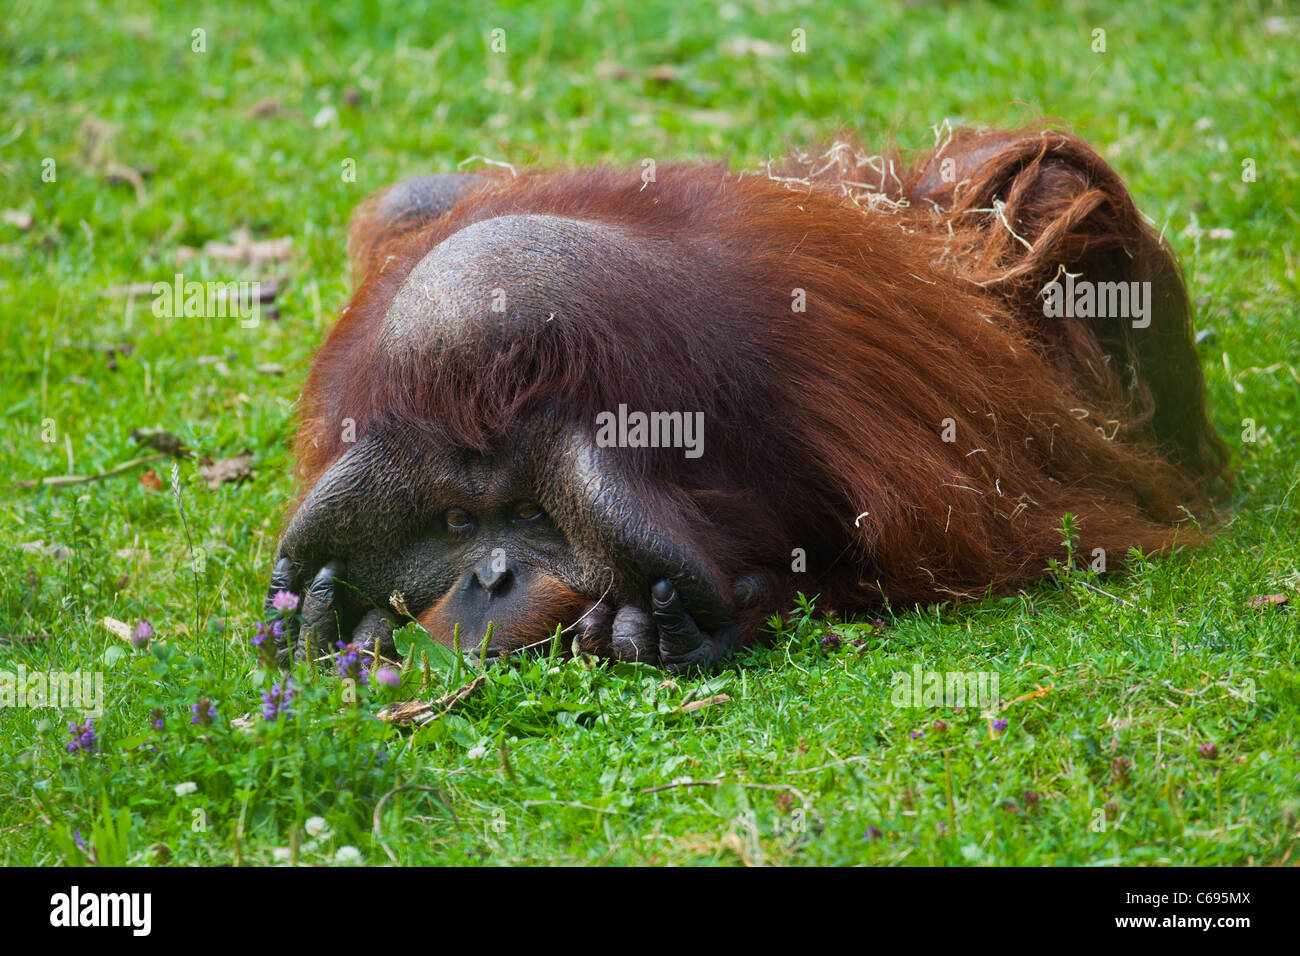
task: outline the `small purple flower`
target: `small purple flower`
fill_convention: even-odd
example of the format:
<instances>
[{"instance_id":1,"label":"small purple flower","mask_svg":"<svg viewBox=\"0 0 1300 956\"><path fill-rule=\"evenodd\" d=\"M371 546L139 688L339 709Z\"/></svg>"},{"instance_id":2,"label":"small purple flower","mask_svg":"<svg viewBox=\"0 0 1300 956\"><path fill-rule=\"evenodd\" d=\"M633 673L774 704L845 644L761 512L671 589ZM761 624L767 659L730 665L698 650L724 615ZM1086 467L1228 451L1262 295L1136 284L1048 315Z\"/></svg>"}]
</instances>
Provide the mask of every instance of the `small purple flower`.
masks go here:
<instances>
[{"instance_id":1,"label":"small purple flower","mask_svg":"<svg viewBox=\"0 0 1300 956\"><path fill-rule=\"evenodd\" d=\"M67 745L68 753L89 752L97 750L97 736L93 726L93 718L88 718L83 726L74 722L70 724L69 729L71 739Z\"/></svg>"},{"instance_id":2,"label":"small purple flower","mask_svg":"<svg viewBox=\"0 0 1300 956\"><path fill-rule=\"evenodd\" d=\"M338 675L343 678L349 678L357 682L361 686L369 686L369 677L360 647L354 644L337 641L336 646L341 650L337 660Z\"/></svg>"},{"instance_id":3,"label":"small purple flower","mask_svg":"<svg viewBox=\"0 0 1300 956\"><path fill-rule=\"evenodd\" d=\"M835 632L829 632L820 641L823 650L831 651L841 646L842 636Z\"/></svg>"},{"instance_id":4,"label":"small purple flower","mask_svg":"<svg viewBox=\"0 0 1300 956\"><path fill-rule=\"evenodd\" d=\"M216 716L215 706L208 698L204 697L199 699L196 703L191 705L191 710L193 714L190 724L194 725L207 726L213 723Z\"/></svg>"},{"instance_id":5,"label":"small purple flower","mask_svg":"<svg viewBox=\"0 0 1300 956\"><path fill-rule=\"evenodd\" d=\"M948 724L940 719L933 722L933 728L936 733L944 733L948 728Z\"/></svg>"},{"instance_id":6,"label":"small purple flower","mask_svg":"<svg viewBox=\"0 0 1300 956\"><path fill-rule=\"evenodd\" d=\"M133 635L130 640L132 644L138 648L146 646L154 634L154 629L148 620L141 619L138 623Z\"/></svg>"},{"instance_id":7,"label":"small purple flower","mask_svg":"<svg viewBox=\"0 0 1300 956\"><path fill-rule=\"evenodd\" d=\"M993 729L998 732L1005 731L1009 725L1008 719L998 718L993 723Z\"/></svg>"},{"instance_id":8,"label":"small purple flower","mask_svg":"<svg viewBox=\"0 0 1300 956\"><path fill-rule=\"evenodd\" d=\"M1199 752L1201 757L1207 760L1212 761L1218 760L1220 755L1216 745L1212 742L1206 742L1199 746Z\"/></svg>"},{"instance_id":9,"label":"small purple flower","mask_svg":"<svg viewBox=\"0 0 1300 956\"><path fill-rule=\"evenodd\" d=\"M909 732L909 737L914 740L919 738L923 735L923 731L917 730Z\"/></svg>"},{"instance_id":10,"label":"small purple flower","mask_svg":"<svg viewBox=\"0 0 1300 956\"><path fill-rule=\"evenodd\" d=\"M874 841L881 838L883 834L882 830L875 825L869 825L864 834L864 838L868 841Z\"/></svg>"},{"instance_id":11,"label":"small purple flower","mask_svg":"<svg viewBox=\"0 0 1300 956\"><path fill-rule=\"evenodd\" d=\"M299 604L299 597L295 594L287 590L278 590L272 599L272 605L275 610L282 614L291 614L297 611Z\"/></svg>"},{"instance_id":12,"label":"small purple flower","mask_svg":"<svg viewBox=\"0 0 1300 956\"><path fill-rule=\"evenodd\" d=\"M74 841L78 847L83 851L87 850L87 844L84 838L81 836L79 828L75 828L73 835Z\"/></svg>"},{"instance_id":13,"label":"small purple flower","mask_svg":"<svg viewBox=\"0 0 1300 956\"><path fill-rule=\"evenodd\" d=\"M400 687L401 679L401 675L396 669L389 667L379 667L374 674L375 682L382 687L391 688L396 688Z\"/></svg>"},{"instance_id":14,"label":"small purple flower","mask_svg":"<svg viewBox=\"0 0 1300 956\"><path fill-rule=\"evenodd\" d=\"M152 727L159 732L163 731L165 727L165 716L164 711L160 708L152 708L150 712L150 722Z\"/></svg>"},{"instance_id":15,"label":"small purple flower","mask_svg":"<svg viewBox=\"0 0 1300 956\"><path fill-rule=\"evenodd\" d=\"M248 640L257 649L259 662L262 667L269 669L275 665L277 653L277 642L273 638L277 636L274 627L264 622L257 622L255 634Z\"/></svg>"},{"instance_id":16,"label":"small purple flower","mask_svg":"<svg viewBox=\"0 0 1300 956\"><path fill-rule=\"evenodd\" d=\"M281 714L287 718L290 714L290 707L296 692L293 688L293 678L288 678L282 688L278 682L274 684L269 692L262 691L263 711L264 720L274 723Z\"/></svg>"}]
</instances>

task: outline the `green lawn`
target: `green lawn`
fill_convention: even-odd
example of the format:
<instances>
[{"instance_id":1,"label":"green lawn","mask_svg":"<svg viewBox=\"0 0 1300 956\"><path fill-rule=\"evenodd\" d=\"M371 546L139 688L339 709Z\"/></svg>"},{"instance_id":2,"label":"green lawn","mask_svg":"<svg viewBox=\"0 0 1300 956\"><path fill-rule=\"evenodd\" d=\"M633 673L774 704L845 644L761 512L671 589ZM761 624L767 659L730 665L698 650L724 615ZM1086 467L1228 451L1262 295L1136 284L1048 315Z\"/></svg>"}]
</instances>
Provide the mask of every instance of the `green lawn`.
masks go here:
<instances>
[{"instance_id":1,"label":"green lawn","mask_svg":"<svg viewBox=\"0 0 1300 956\"><path fill-rule=\"evenodd\" d=\"M265 863L291 854L303 862L1077 864L1294 863L1300 812L1300 492L1300 325L1297 321L1300 11L1292 4L792 3L673 4L650 0L565 6L438 0L419 13L386 4L209 4L195 14L139 3L16 2L0 27L0 211L0 355L0 477L0 670L102 672L105 699L94 751L69 752L68 712L15 707L0 709L0 862ZM835 626L836 648L820 615L797 609L772 645L703 680L541 658L489 670L481 692L412 736L374 720L381 694L345 704L337 674L298 672L292 718L264 721L252 633L291 484L291 411L310 355L348 295L344 240L350 209L373 188L479 156L517 164L717 158L743 169L847 123L910 148L931 144L936 123L1016 124L1040 115L1060 117L1101 149L1181 255L1196 306L1213 419L1229 443L1238 480L1221 533L1207 548L1142 559L1104 579L1076 571L1017 594L961 606L882 609L879 620ZM151 295L104 296L109 287L168 281L178 272L198 281L285 277L274 320L155 318ZM213 460L251 452L252 479L210 486L191 459L179 464L181 516L166 460L85 485L29 488L19 482L102 472L144 455L130 433L161 427ZM975 710L894 707L890 675L922 670L998 672L1005 728ZM406 696L436 697L468 682L474 667L435 653L407 672ZM291 241L291 258L253 265L187 252L239 234ZM137 651L102 624L106 617L155 627L153 647ZM215 700L217 722L192 726L190 704ZM1289 606L1247 607L1261 594L1289 594ZM691 711L681 705L725 694L729 700ZM791 52L793 29L805 30L807 52ZM505 30L505 53L490 52L495 28Z\"/></svg>"}]
</instances>

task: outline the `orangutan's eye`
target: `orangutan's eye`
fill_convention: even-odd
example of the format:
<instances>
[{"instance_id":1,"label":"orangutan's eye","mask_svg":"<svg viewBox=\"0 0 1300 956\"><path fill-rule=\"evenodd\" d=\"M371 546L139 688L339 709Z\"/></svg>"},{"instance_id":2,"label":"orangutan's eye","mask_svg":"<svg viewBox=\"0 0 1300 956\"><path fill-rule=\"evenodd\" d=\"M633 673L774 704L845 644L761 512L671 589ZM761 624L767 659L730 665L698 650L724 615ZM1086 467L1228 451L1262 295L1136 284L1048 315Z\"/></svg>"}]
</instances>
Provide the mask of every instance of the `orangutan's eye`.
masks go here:
<instances>
[{"instance_id":1,"label":"orangutan's eye","mask_svg":"<svg viewBox=\"0 0 1300 956\"><path fill-rule=\"evenodd\" d=\"M515 506L512 512L512 516L514 520L525 521L530 521L541 517L545 514L538 505L532 502L521 502Z\"/></svg>"},{"instance_id":2,"label":"orangutan's eye","mask_svg":"<svg viewBox=\"0 0 1300 956\"><path fill-rule=\"evenodd\" d=\"M451 508L446 511L444 516L447 528L454 531L464 531L469 529L473 523L471 515L463 509L455 508Z\"/></svg>"}]
</instances>

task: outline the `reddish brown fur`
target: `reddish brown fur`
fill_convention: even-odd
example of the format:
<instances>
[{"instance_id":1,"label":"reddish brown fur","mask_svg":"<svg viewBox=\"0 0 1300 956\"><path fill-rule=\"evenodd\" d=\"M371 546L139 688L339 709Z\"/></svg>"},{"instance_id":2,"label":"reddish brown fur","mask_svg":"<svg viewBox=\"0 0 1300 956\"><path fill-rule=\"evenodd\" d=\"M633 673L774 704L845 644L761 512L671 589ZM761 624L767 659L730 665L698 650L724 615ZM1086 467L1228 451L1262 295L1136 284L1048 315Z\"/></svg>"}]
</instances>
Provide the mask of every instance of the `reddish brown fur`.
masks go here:
<instances>
[{"instance_id":1,"label":"reddish brown fur","mask_svg":"<svg viewBox=\"0 0 1300 956\"><path fill-rule=\"evenodd\" d=\"M717 167L661 166L650 190L636 173L602 168L493 177L442 218L395 235L377 233L363 209L349 241L360 286L318 356L302 398L303 421L296 448L306 487L340 454L341 418L355 418L358 435L379 419L397 419L479 449L508 422L547 402L587 421L622 402L631 408L703 410L717 459L694 466L677 458L656 459L653 473L699 528L698 542L725 578L763 567L789 586L806 590L841 608L1001 590L1041 574L1049 558L1062 556L1058 527L1065 512L1078 516L1084 554L1103 547L1113 564L1134 546L1148 552L1198 538L1180 522L1205 510L1226 479L1225 452L1204 416L1201 372L1192 346L1186 295L1170 252L1142 219L1115 173L1081 141L1063 134L1029 129L1008 134L963 131L907 168L896 156L869 160L851 144L789 162L776 174L734 176ZM471 379L430 368L423 376L400 375L373 348L373 334L406 275L432 247L468 223L525 211L626 225L719 273L701 276L702 287L735 298L718 306L766 324L761 380L771 409L736 407L731 396L743 390L685 372L686 362L716 346L680 320L680 366L633 364L606 337L576 335L547 353L517 348ZM1094 280L1151 280L1163 302L1149 329L1044 318L1039 293L1063 266ZM673 320L701 291L683 288L681 302L638 303ZM788 574L791 549L802 547L818 579ZM806 290L807 314L790 312L794 287ZM957 442L940 440L945 418L955 420ZM954 160L955 183L939 174L944 159Z\"/></svg>"}]
</instances>

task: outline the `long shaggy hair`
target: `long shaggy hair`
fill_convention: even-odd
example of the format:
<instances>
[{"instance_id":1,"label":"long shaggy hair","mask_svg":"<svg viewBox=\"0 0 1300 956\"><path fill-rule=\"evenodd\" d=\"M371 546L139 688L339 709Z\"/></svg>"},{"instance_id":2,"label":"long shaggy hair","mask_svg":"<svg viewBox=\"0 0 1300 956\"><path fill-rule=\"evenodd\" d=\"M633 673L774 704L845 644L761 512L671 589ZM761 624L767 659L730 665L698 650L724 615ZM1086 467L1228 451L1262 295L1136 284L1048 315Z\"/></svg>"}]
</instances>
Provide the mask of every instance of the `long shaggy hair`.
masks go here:
<instances>
[{"instance_id":1,"label":"long shaggy hair","mask_svg":"<svg viewBox=\"0 0 1300 956\"><path fill-rule=\"evenodd\" d=\"M317 358L303 396L297 452L306 487L341 453L341 420L352 417L359 435L382 420L481 450L512 421L545 405L580 423L618 407L704 411L708 438L704 457L641 456L641 476L664 489L722 581L761 568L782 584L779 601L801 588L842 609L1000 590L1042 574L1049 558L1061 556L1061 516L1075 515L1084 555L1099 547L1116 563L1133 547L1147 552L1199 539L1188 518L1204 514L1228 482L1225 448L1206 419L1202 374L1192 341L1187 294L1171 251L1143 219L1116 173L1078 138L1038 128L1009 132L960 130L909 165L899 155L871 155L846 137L756 174L735 175L715 166L662 165L649 185L634 171L599 168L490 175L440 219L376 225L373 199L358 214L349 242L359 288ZM558 316L549 334L515 341L486 363L413 364L394 357L375 341L387 307L412 268L438 243L477 220L529 212L597 222L625 236L636 270L588 262L581 313ZM1092 282L1148 282L1152 293L1149 327L1135 328L1128 318L1047 318L1043 290L1068 272ZM790 572L794 550L806 553L808 575Z\"/></svg>"}]
</instances>

